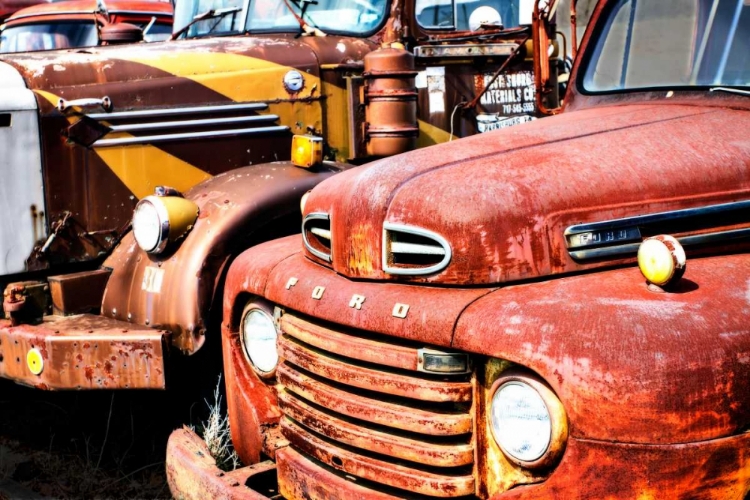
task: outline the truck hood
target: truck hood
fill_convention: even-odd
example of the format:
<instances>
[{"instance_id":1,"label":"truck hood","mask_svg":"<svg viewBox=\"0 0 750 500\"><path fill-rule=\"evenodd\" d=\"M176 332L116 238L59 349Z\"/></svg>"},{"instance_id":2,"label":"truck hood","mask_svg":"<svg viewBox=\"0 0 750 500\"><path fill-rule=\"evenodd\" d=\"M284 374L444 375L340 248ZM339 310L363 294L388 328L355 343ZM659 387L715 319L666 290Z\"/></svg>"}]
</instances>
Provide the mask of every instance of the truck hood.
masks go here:
<instances>
[{"instance_id":1,"label":"truck hood","mask_svg":"<svg viewBox=\"0 0 750 500\"><path fill-rule=\"evenodd\" d=\"M730 214L735 203L750 198L750 142L745 131L750 127L750 112L730 109L662 104L608 106L576 112L385 159L329 179L317 187L306 202L305 214L330 222L330 258L326 258L324 244L304 227L309 257L350 278L412 281L464 285L500 283L632 262L641 238L653 234L696 235L747 226L747 216L707 218L700 210L677 225L666 223L677 210L725 205ZM577 241L604 253L574 251L570 234L590 223L596 228ZM661 213L653 219L635 219L631 225L620 220ZM620 231L600 231L612 220ZM408 255L398 256L392 242L404 243L400 250Z\"/></svg>"},{"instance_id":2,"label":"truck hood","mask_svg":"<svg viewBox=\"0 0 750 500\"><path fill-rule=\"evenodd\" d=\"M226 101L270 101L312 96L316 90L320 93L319 66L335 55L333 63L364 56L371 48L369 43L359 40L333 38L329 41L312 43L283 36L260 37L224 37L122 46L96 47L76 50L6 55L3 60L17 68L25 78L29 88L69 99L96 97L105 92L113 99L114 109L118 111L147 106L178 105L188 103L218 103ZM282 83L284 75L291 69L297 69L305 76L305 87L297 93L287 92ZM165 92L162 87L172 88L179 81L179 91ZM135 92L133 82L142 82Z\"/></svg>"}]
</instances>

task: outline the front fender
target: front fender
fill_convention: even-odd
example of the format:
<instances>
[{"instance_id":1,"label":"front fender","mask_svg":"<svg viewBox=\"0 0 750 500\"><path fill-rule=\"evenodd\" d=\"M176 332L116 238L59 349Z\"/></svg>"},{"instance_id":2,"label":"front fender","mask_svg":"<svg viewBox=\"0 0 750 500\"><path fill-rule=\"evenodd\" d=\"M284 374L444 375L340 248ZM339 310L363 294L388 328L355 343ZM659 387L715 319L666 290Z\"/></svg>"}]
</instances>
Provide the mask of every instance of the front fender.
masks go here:
<instances>
[{"instance_id":1,"label":"front fender","mask_svg":"<svg viewBox=\"0 0 750 500\"><path fill-rule=\"evenodd\" d=\"M637 268L620 269L502 288L476 301L465 310L456 326L452 347L510 361L529 368L548 381L566 408L571 436L576 438L647 445L667 445L729 437L750 428L750 328L750 259L744 254L690 260L680 288L667 294L651 291Z\"/></svg>"},{"instance_id":2,"label":"front fender","mask_svg":"<svg viewBox=\"0 0 750 500\"><path fill-rule=\"evenodd\" d=\"M286 162L246 166L214 177L196 186L184 195L199 205L200 214L192 230L176 249L157 255L146 254L138 246L131 231L103 264L113 271L105 292L102 308L103 315L135 323L169 330L172 334L173 344L184 352L193 354L204 344L209 315L227 263L242 250L258 242L299 231L301 219L299 201L302 195L323 180L348 166L340 164L327 164L317 170L300 169Z\"/></svg>"}]
</instances>

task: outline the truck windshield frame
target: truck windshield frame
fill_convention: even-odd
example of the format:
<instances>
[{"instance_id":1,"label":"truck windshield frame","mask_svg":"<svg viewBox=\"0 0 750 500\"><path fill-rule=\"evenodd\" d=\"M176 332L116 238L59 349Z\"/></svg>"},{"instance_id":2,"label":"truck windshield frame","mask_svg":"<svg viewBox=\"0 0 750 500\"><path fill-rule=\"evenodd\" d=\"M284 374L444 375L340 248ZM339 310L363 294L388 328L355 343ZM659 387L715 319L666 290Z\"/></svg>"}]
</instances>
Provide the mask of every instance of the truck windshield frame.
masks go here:
<instances>
[{"instance_id":1,"label":"truck windshield frame","mask_svg":"<svg viewBox=\"0 0 750 500\"><path fill-rule=\"evenodd\" d=\"M609 7L590 43L593 47L580 63L583 78L579 79L578 90L583 94L599 94L662 89L702 89L719 86L750 89L750 5L744 0L678 0L674 3L657 0L620 0Z\"/></svg>"},{"instance_id":2,"label":"truck windshield frame","mask_svg":"<svg viewBox=\"0 0 750 500\"><path fill-rule=\"evenodd\" d=\"M53 21L40 23L26 24L6 27L0 34L0 53L10 53L75 48L79 47L96 46L99 42L96 23L92 20L84 21Z\"/></svg>"},{"instance_id":3,"label":"truck windshield frame","mask_svg":"<svg viewBox=\"0 0 750 500\"><path fill-rule=\"evenodd\" d=\"M450 31L474 31L481 29L473 24L480 24L487 27L494 26L498 18L503 28L513 28L532 23L534 0L415 0L415 19L420 28L427 30Z\"/></svg>"},{"instance_id":4,"label":"truck windshield frame","mask_svg":"<svg viewBox=\"0 0 750 500\"><path fill-rule=\"evenodd\" d=\"M299 33L301 29L297 17L301 17L306 23L327 33L359 37L367 37L377 32L385 23L388 17L390 0L318 0L314 2L298 0L193 0L182 2L177 2L173 32L177 32L189 23L197 15L205 11L235 7L243 8L235 15L229 15L219 19L207 19L196 23L187 31L187 38L210 36L230 35L243 33Z\"/></svg>"}]
</instances>

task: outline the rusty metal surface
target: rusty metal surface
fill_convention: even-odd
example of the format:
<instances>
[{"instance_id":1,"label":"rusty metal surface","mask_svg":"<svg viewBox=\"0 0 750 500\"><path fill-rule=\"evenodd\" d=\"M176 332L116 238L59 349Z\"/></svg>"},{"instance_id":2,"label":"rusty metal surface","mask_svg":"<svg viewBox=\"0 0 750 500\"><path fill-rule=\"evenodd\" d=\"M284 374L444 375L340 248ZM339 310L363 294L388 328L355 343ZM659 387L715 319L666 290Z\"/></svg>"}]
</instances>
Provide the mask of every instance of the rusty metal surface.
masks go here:
<instances>
[{"instance_id":1,"label":"rusty metal surface","mask_svg":"<svg viewBox=\"0 0 750 500\"><path fill-rule=\"evenodd\" d=\"M366 113L365 120L365 135L367 139L367 153L372 156L389 156L414 149L419 131L417 120L417 91L414 78L417 74L414 68L414 55L405 49L381 48L364 56L364 96Z\"/></svg>"},{"instance_id":2,"label":"rusty metal surface","mask_svg":"<svg viewBox=\"0 0 750 500\"><path fill-rule=\"evenodd\" d=\"M213 178L184 194L199 206L200 214L193 228L176 251L157 255L146 254L138 247L132 234L128 234L103 265L113 269L102 304L102 315L137 324L163 328L172 332L174 344L183 351L194 352L204 344L210 310L222 277L222 271L228 260L255 242L299 231L299 197L319 182L337 171L340 165L327 164L316 171L297 168L285 162L245 167ZM147 287L144 277L147 272L161 274L159 290Z\"/></svg>"},{"instance_id":3,"label":"rusty metal surface","mask_svg":"<svg viewBox=\"0 0 750 500\"><path fill-rule=\"evenodd\" d=\"M278 405L275 381L261 379L249 365L246 358L243 354L237 329L222 325L222 345L227 406L233 446L243 462L248 465L258 463L262 454L273 458L277 448L282 447L287 443L278 434L278 424L281 414ZM240 305L240 312L245 304Z\"/></svg>"},{"instance_id":4,"label":"rusty metal surface","mask_svg":"<svg viewBox=\"0 0 750 500\"><path fill-rule=\"evenodd\" d=\"M174 431L170 436L167 446L167 456L166 461L167 479L171 493L176 500L202 500L207 498L229 500L260 500L269 498L245 486L254 476L273 471L276 465L271 462L264 462L227 472L220 470L211 456L205 442L189 429L183 428Z\"/></svg>"},{"instance_id":5,"label":"rusty metal surface","mask_svg":"<svg viewBox=\"0 0 750 500\"><path fill-rule=\"evenodd\" d=\"M740 432L750 427L750 387L742 381L750 378L750 333L747 322L746 284L750 278L750 261L745 254L688 260L687 272L677 293L655 293L650 291L638 269L632 268L501 289L479 300L466 309L457 324L453 347L510 361L530 368L548 381L565 406L570 422L570 432L573 437L648 444L678 443L720 438Z\"/></svg>"},{"instance_id":6,"label":"rusty metal surface","mask_svg":"<svg viewBox=\"0 0 750 500\"><path fill-rule=\"evenodd\" d=\"M34 16L34 22L38 22L41 16L49 15L56 16L67 14L74 11L87 16L77 15L78 19L92 20L94 12L98 10L97 2L93 0L67 0L50 3L32 2L38 4L18 10L7 19L7 26L19 25L19 20ZM161 15L171 17L173 10L172 5L168 2L144 0L110 0L106 4L108 10L113 17L136 12L147 12L153 15ZM147 16L140 15L141 19ZM54 17L55 20L61 17Z\"/></svg>"},{"instance_id":7,"label":"rusty metal surface","mask_svg":"<svg viewBox=\"0 0 750 500\"><path fill-rule=\"evenodd\" d=\"M65 316L47 316L43 324L34 326L30 325L13 326L7 321L0 321L0 377L7 378L22 384L46 390L83 389L113 389L117 388L144 389L164 389L166 384L164 368L168 333L164 331L135 327L130 324L93 315ZM27 355L34 348L41 356L42 371L37 375L31 372L27 362Z\"/></svg>"},{"instance_id":8,"label":"rusty metal surface","mask_svg":"<svg viewBox=\"0 0 750 500\"><path fill-rule=\"evenodd\" d=\"M48 279L54 314L61 315L81 314L98 310L101 306L103 294L111 272L103 268L98 270L78 272L64 275L50 276Z\"/></svg>"},{"instance_id":9,"label":"rusty metal surface","mask_svg":"<svg viewBox=\"0 0 750 500\"><path fill-rule=\"evenodd\" d=\"M487 284L583 270L630 262L634 259L602 260L591 263L576 262L568 255L562 233L567 225L749 199L748 169L750 154L742 145L745 125L750 127L750 113L713 106L647 105L613 106L570 113L493 133L491 141L477 135L455 144L446 144L375 162L363 168L338 176L311 193L304 213L321 212L331 215L333 269L350 278L394 279L382 271L382 222L414 225L446 237L454 252L450 265L442 273L404 278L410 281L468 285Z\"/></svg>"},{"instance_id":10,"label":"rusty metal surface","mask_svg":"<svg viewBox=\"0 0 750 500\"><path fill-rule=\"evenodd\" d=\"M365 498L369 500L391 500L403 497L399 495L394 495L378 492L356 483L321 467L315 462L291 448L287 448L278 452L278 469L279 488L284 498L291 500L303 499L314 500L349 500L353 498Z\"/></svg>"},{"instance_id":11,"label":"rusty metal surface","mask_svg":"<svg viewBox=\"0 0 750 500\"><path fill-rule=\"evenodd\" d=\"M571 439L562 462L548 480L536 485L522 486L491 498L499 500L521 500L565 498L686 498L708 500L743 500L750 491L750 432L738 436L699 443L664 446L641 446Z\"/></svg>"},{"instance_id":12,"label":"rusty metal surface","mask_svg":"<svg viewBox=\"0 0 750 500\"><path fill-rule=\"evenodd\" d=\"M450 475L417 469L357 453L334 445L308 432L290 419L284 418L281 424L284 432L302 453L330 465L344 473L351 474L364 479L419 494L449 498L468 495L474 492L474 478L470 469L459 470Z\"/></svg>"}]
</instances>

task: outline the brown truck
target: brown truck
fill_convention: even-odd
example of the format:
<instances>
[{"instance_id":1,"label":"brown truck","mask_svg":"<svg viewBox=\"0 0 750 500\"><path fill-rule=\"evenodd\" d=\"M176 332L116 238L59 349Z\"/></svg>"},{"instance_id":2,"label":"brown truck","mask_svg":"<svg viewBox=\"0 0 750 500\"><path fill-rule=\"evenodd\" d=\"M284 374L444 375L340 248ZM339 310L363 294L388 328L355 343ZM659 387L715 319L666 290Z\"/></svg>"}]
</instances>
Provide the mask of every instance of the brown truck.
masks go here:
<instances>
[{"instance_id":1,"label":"brown truck","mask_svg":"<svg viewBox=\"0 0 750 500\"><path fill-rule=\"evenodd\" d=\"M208 3L196 0L177 3L173 40L168 42L4 55L0 62L0 173L4 219L0 226L0 286L6 318L0 322L0 376L42 389L166 388L174 366L212 342L219 348L222 289L231 259L253 244L300 231L300 197L323 179L355 164L552 113L557 101L555 46L552 8L518 0L459 0L271 2L259 0Z\"/></svg>"},{"instance_id":2,"label":"brown truck","mask_svg":"<svg viewBox=\"0 0 750 500\"><path fill-rule=\"evenodd\" d=\"M45 3L22 9L12 15L0 27L0 53L26 52L44 50L79 48L104 44L132 43L142 41L159 41L168 39L171 35L172 19L172 4L165 1L143 0L108 0L106 4L101 0L65 0L52 3Z\"/></svg>"},{"instance_id":3,"label":"brown truck","mask_svg":"<svg viewBox=\"0 0 750 500\"><path fill-rule=\"evenodd\" d=\"M318 185L304 202L302 234L262 244L241 254L229 269L224 300L223 346L230 423L235 448L249 467L224 474L216 469L199 441L187 430L176 431L170 439L167 467L172 492L179 498L269 498L304 499L471 498L516 499L691 498L733 500L750 499L750 257L750 147L750 67L747 63L750 8L746 2L715 0L606 0L597 4L568 84L564 113L542 121L386 159L341 174Z\"/></svg>"}]
</instances>

